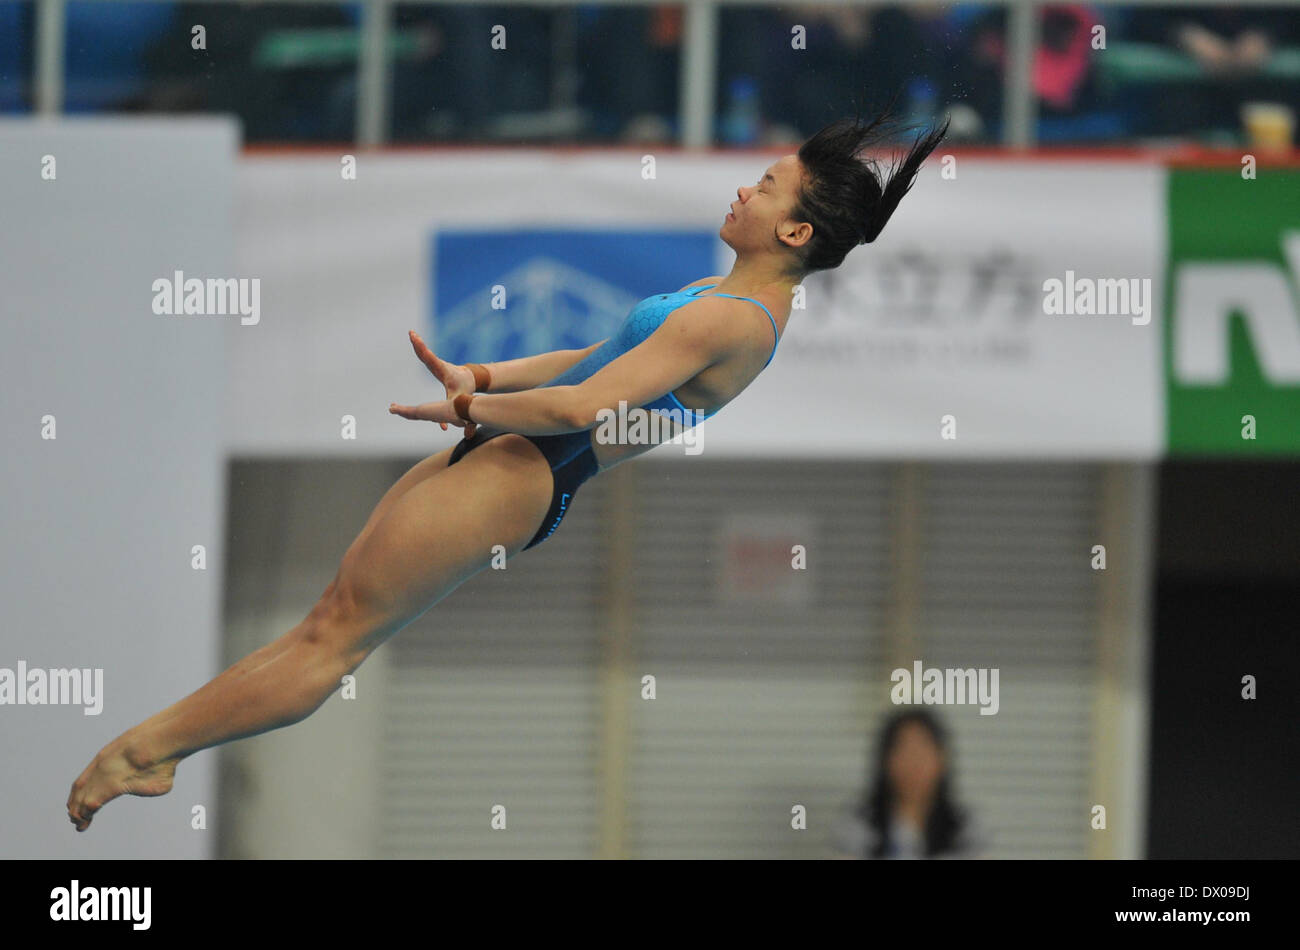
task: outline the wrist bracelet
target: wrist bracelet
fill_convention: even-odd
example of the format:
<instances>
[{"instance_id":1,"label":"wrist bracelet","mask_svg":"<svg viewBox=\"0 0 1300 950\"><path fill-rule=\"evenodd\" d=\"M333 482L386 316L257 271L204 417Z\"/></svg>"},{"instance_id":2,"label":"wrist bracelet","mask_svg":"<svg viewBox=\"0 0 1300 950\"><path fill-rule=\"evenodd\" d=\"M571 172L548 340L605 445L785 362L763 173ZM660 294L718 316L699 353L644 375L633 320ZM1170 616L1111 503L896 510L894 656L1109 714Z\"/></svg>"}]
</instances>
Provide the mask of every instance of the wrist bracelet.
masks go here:
<instances>
[{"instance_id":1,"label":"wrist bracelet","mask_svg":"<svg viewBox=\"0 0 1300 950\"><path fill-rule=\"evenodd\" d=\"M459 418L466 422L473 422L469 415L469 405L475 395L462 393L453 399L453 408Z\"/></svg>"},{"instance_id":2,"label":"wrist bracelet","mask_svg":"<svg viewBox=\"0 0 1300 950\"><path fill-rule=\"evenodd\" d=\"M488 370L484 365L476 363L470 363L466 366L471 369L475 382L475 390L479 392L487 392L490 387L490 374Z\"/></svg>"}]
</instances>

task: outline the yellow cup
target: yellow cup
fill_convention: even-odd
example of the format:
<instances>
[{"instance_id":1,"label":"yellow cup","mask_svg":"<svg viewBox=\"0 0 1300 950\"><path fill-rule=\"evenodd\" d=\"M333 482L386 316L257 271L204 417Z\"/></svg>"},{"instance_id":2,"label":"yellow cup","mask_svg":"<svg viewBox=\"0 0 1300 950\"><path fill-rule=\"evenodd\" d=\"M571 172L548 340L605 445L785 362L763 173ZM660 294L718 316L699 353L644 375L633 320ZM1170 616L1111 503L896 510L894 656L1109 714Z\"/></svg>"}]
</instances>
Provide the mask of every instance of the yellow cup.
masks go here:
<instances>
[{"instance_id":1,"label":"yellow cup","mask_svg":"<svg viewBox=\"0 0 1300 950\"><path fill-rule=\"evenodd\" d=\"M1295 115L1292 109L1282 103L1260 102L1249 102L1241 106L1241 117L1251 146L1267 150L1290 150L1294 134Z\"/></svg>"}]
</instances>

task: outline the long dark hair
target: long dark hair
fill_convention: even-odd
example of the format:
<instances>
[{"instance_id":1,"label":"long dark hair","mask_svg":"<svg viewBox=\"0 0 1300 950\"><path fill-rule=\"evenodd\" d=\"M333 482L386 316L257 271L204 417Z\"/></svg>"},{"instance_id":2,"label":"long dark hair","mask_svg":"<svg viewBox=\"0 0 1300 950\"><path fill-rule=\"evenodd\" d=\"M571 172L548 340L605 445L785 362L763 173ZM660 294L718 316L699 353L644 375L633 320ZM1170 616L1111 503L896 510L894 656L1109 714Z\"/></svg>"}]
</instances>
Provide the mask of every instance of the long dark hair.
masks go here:
<instances>
[{"instance_id":1,"label":"long dark hair","mask_svg":"<svg viewBox=\"0 0 1300 950\"><path fill-rule=\"evenodd\" d=\"M813 236L795 251L801 275L839 267L847 253L858 245L875 241L906 193L910 190L922 163L946 135L949 120L917 137L900 162L883 172L875 159L858 157L862 151L885 144L906 130L894 115L892 101L876 117L865 123L860 115L833 121L804 142L796 153L806 173L791 215L795 220L812 224Z\"/></svg>"},{"instance_id":2,"label":"long dark hair","mask_svg":"<svg viewBox=\"0 0 1300 950\"><path fill-rule=\"evenodd\" d=\"M910 723L918 723L926 729L939 749L945 753L945 762L924 830L924 853L928 858L957 850L958 838L966 823L966 815L953 801L950 781L949 744L946 731L936 717L926 710L903 710L887 720L880 734L876 750L874 779L859 809L859 815L874 832L874 845L867 857L878 858L886 856L892 849L890 829L895 797L888 775L888 759L897 741L901 728Z\"/></svg>"}]
</instances>

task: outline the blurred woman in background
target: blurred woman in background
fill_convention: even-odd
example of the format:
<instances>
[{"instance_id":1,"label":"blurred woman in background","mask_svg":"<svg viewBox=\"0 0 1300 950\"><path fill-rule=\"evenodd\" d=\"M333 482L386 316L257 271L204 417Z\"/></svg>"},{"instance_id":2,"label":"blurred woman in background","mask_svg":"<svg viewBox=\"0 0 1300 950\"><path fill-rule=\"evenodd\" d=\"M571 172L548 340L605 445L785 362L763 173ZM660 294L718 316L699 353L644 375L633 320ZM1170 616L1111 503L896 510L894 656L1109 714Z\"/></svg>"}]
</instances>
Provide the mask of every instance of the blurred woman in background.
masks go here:
<instances>
[{"instance_id":1,"label":"blurred woman in background","mask_svg":"<svg viewBox=\"0 0 1300 950\"><path fill-rule=\"evenodd\" d=\"M894 714L883 727L877 741L874 778L862 802L837 826L834 836L835 849L847 858L928 858L977 857L983 849L968 814L954 803L952 796L948 737L938 720L926 710L909 710Z\"/></svg>"}]
</instances>

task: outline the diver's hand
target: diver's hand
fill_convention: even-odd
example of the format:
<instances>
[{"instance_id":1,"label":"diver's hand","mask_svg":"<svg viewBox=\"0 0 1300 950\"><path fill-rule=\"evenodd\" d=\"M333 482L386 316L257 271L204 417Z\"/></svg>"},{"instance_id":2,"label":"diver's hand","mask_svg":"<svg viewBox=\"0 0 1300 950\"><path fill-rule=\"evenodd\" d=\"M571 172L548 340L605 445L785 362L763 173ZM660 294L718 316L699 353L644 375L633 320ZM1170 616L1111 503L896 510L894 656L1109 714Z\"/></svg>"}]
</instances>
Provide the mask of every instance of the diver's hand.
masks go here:
<instances>
[{"instance_id":1,"label":"diver's hand","mask_svg":"<svg viewBox=\"0 0 1300 950\"><path fill-rule=\"evenodd\" d=\"M408 406L391 403L389 409L390 413L407 419L437 422L445 429L450 425L467 428L467 435L471 434L475 423L467 423L457 415L452 400L444 400L412 406Z\"/></svg>"},{"instance_id":2,"label":"diver's hand","mask_svg":"<svg viewBox=\"0 0 1300 950\"><path fill-rule=\"evenodd\" d=\"M448 406L457 395L464 393L474 394L476 383L473 371L467 366L449 363L436 355L414 330L410 330L409 337L417 357L444 386ZM473 436L475 429L475 423L466 423L458 417L445 421L441 418L432 418L426 415L413 416L398 412L406 418L416 418L439 422L444 432L450 424L466 427L465 437ZM413 408L419 410L437 404L429 403ZM413 407L398 407L408 409Z\"/></svg>"}]
</instances>

